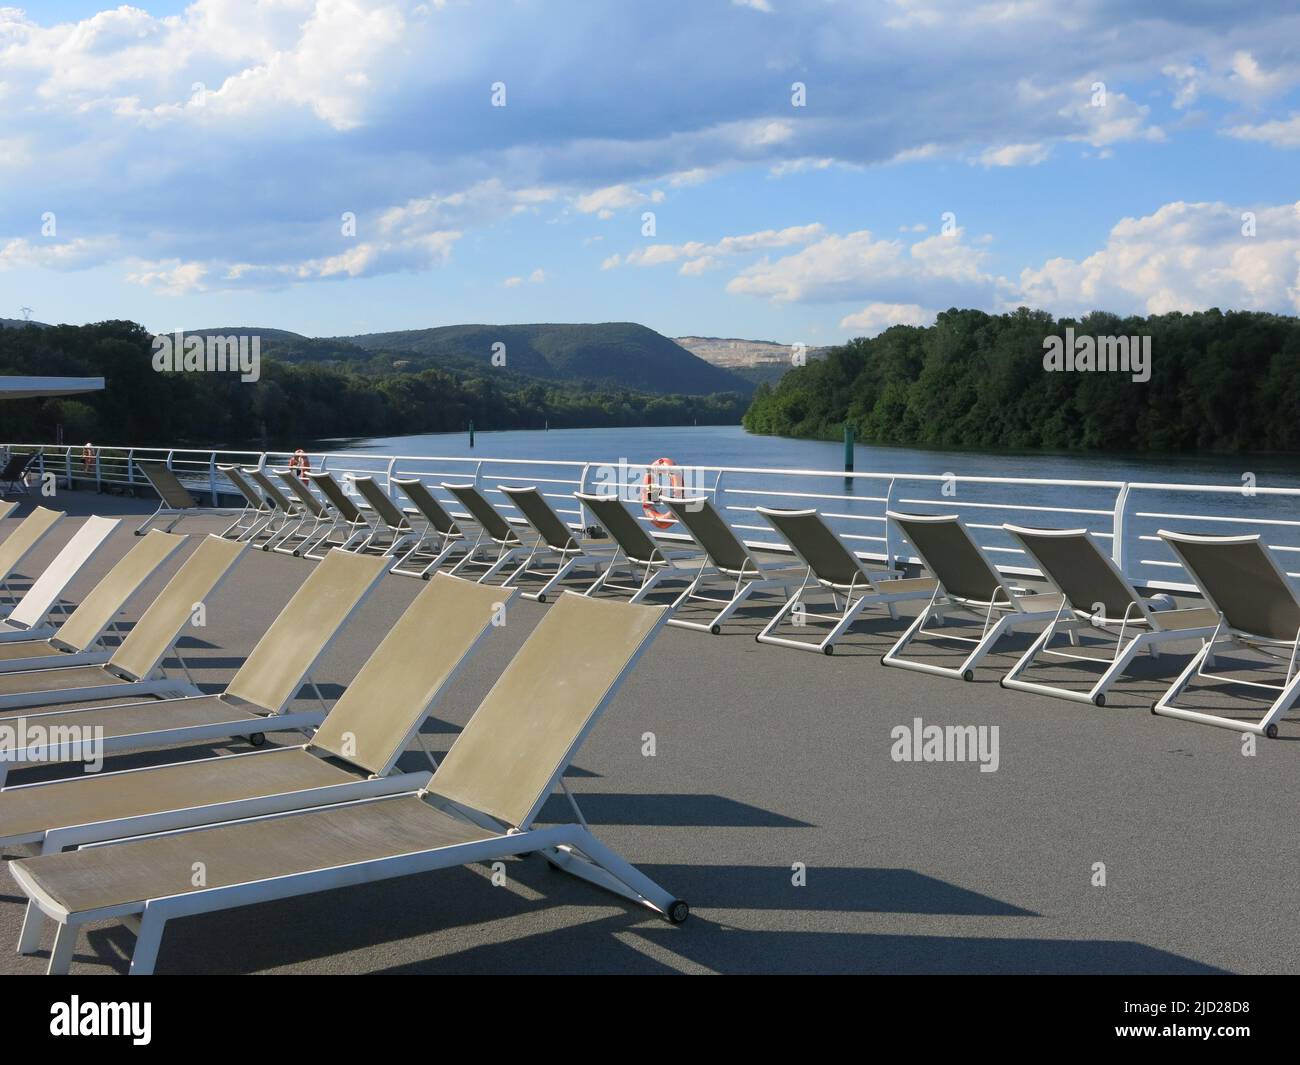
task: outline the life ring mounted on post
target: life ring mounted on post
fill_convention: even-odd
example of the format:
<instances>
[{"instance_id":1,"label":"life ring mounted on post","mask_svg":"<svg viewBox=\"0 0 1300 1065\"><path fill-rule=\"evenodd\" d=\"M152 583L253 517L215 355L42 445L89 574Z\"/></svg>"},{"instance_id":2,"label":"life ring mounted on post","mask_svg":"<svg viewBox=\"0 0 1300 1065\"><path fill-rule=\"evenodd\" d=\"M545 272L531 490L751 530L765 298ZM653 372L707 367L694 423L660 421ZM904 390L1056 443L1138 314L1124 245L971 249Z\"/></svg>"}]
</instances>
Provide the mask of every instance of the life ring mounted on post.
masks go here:
<instances>
[{"instance_id":1,"label":"life ring mounted on post","mask_svg":"<svg viewBox=\"0 0 1300 1065\"><path fill-rule=\"evenodd\" d=\"M308 474L311 468L309 458L303 449L297 448L290 459L288 465L289 470L295 472L301 481L305 483L308 481Z\"/></svg>"},{"instance_id":2,"label":"life ring mounted on post","mask_svg":"<svg viewBox=\"0 0 1300 1065\"><path fill-rule=\"evenodd\" d=\"M82 457L83 469L87 471L91 470L95 464L96 453L93 444L87 441L82 450Z\"/></svg>"},{"instance_id":3,"label":"life ring mounted on post","mask_svg":"<svg viewBox=\"0 0 1300 1065\"><path fill-rule=\"evenodd\" d=\"M644 512L654 526L660 529L670 528L677 520L671 512L659 509L657 505L665 487L670 488L674 494L679 493L683 485L682 476L676 472L678 466L672 459L661 457L650 464L646 471L642 484L641 499Z\"/></svg>"}]
</instances>

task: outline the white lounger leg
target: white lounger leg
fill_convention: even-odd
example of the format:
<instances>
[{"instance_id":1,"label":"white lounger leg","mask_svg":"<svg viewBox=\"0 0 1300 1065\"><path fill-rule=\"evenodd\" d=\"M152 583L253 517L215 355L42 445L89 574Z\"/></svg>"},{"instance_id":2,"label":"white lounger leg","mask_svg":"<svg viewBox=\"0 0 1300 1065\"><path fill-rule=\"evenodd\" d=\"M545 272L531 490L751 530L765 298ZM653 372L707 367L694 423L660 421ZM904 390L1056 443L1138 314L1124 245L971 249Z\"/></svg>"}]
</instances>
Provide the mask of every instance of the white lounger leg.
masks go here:
<instances>
[{"instance_id":1,"label":"white lounger leg","mask_svg":"<svg viewBox=\"0 0 1300 1065\"><path fill-rule=\"evenodd\" d=\"M44 921L44 916L34 901L28 901L23 924L17 946L17 953L24 955L34 953L38 948Z\"/></svg>"},{"instance_id":2,"label":"white lounger leg","mask_svg":"<svg viewBox=\"0 0 1300 1065\"><path fill-rule=\"evenodd\" d=\"M152 975L156 961L166 920L156 912L151 912L147 904L137 934L137 939L129 970L129 975Z\"/></svg>"},{"instance_id":3,"label":"white lounger leg","mask_svg":"<svg viewBox=\"0 0 1300 1065\"><path fill-rule=\"evenodd\" d=\"M47 975L66 975L69 969L78 932L78 927L70 922L63 922L58 927L54 945L50 957L47 970Z\"/></svg>"},{"instance_id":4,"label":"white lounger leg","mask_svg":"<svg viewBox=\"0 0 1300 1065\"><path fill-rule=\"evenodd\" d=\"M653 908L672 923L681 923L689 913L685 902L675 897L588 832L574 827L574 849L563 846L543 851L547 860L560 869L630 900Z\"/></svg>"},{"instance_id":5,"label":"white lounger leg","mask_svg":"<svg viewBox=\"0 0 1300 1065\"><path fill-rule=\"evenodd\" d=\"M1208 713L1186 710L1173 705L1174 701L1190 684L1205 663L1213 660L1213 641L1207 641L1193 658L1171 687L1152 707L1152 713L1233 730L1276 738L1278 731L1277 721L1292 707L1300 693L1300 672L1283 688L1265 715L1257 722L1245 721Z\"/></svg>"}]
</instances>

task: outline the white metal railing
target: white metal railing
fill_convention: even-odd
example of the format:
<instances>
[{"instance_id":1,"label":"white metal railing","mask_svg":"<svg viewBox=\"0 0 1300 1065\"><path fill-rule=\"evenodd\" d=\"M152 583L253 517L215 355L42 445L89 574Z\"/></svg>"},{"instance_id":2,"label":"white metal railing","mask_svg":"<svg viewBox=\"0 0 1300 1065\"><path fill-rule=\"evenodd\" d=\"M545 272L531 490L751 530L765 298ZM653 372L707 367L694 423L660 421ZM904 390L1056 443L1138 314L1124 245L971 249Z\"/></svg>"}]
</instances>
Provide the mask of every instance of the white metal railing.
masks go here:
<instances>
[{"instance_id":1,"label":"white metal railing","mask_svg":"<svg viewBox=\"0 0 1300 1065\"><path fill-rule=\"evenodd\" d=\"M815 508L864 559L918 562L904 538L884 516L887 508L959 513L982 545L1009 576L1038 574L1002 526L1003 522L1086 528L1108 546L1119 567L1138 585L1155 590L1191 591L1194 587L1156 533L1161 527L1186 532L1258 531L1285 557L1300 553L1300 488L1012 477L970 477L920 473L683 465L674 469L686 492L709 497L750 546L780 552L789 550L757 513L758 506ZM334 472L350 491L349 477L372 476L388 491L393 477L420 477L451 510L457 505L441 487L442 482L472 482L504 512L518 518L500 484L535 484L565 519L578 528L593 523L573 495L575 491L618 491L637 509L647 467L621 459L612 462L375 454L347 451L307 453L311 469ZM53 473L64 485L127 490L147 487L134 463L143 459L164 461L191 490L216 506L222 496L238 495L219 470L220 465L285 468L294 453L176 448L59 446L0 443L0 451L37 451L36 474ZM653 529L654 534L672 541L683 534Z\"/></svg>"}]
</instances>

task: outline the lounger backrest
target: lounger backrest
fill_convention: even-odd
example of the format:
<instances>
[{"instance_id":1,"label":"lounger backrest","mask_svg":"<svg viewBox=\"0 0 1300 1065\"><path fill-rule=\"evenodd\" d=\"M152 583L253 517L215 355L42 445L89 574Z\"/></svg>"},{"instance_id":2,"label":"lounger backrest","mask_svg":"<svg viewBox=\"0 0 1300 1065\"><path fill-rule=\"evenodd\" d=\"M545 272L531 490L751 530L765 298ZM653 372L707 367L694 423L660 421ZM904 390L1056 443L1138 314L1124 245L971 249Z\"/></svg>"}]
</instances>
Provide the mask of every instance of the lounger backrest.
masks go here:
<instances>
[{"instance_id":1,"label":"lounger backrest","mask_svg":"<svg viewBox=\"0 0 1300 1065\"><path fill-rule=\"evenodd\" d=\"M0 501L0 522L7 518L19 507L19 501Z\"/></svg>"},{"instance_id":2,"label":"lounger backrest","mask_svg":"<svg viewBox=\"0 0 1300 1065\"><path fill-rule=\"evenodd\" d=\"M721 569L736 572L746 570L753 572L758 571L748 551L718 511L706 497L678 498L661 497L662 501L682 523L707 554L714 565Z\"/></svg>"},{"instance_id":3,"label":"lounger backrest","mask_svg":"<svg viewBox=\"0 0 1300 1065\"><path fill-rule=\"evenodd\" d=\"M29 628L40 625L68 584L82 567L99 549L120 523L120 519L91 516L32 584L7 619Z\"/></svg>"},{"instance_id":4,"label":"lounger backrest","mask_svg":"<svg viewBox=\"0 0 1300 1065\"><path fill-rule=\"evenodd\" d=\"M406 528L409 524L401 511L370 476L359 476L354 479L357 489L369 504L375 513L389 528L394 530Z\"/></svg>"},{"instance_id":5,"label":"lounger backrest","mask_svg":"<svg viewBox=\"0 0 1300 1065\"><path fill-rule=\"evenodd\" d=\"M670 607L654 607L597 599L566 592L550 607L461 732L429 784L430 791L518 828L529 826L589 730L670 612Z\"/></svg>"},{"instance_id":6,"label":"lounger backrest","mask_svg":"<svg viewBox=\"0 0 1300 1065\"><path fill-rule=\"evenodd\" d=\"M466 508L477 523L497 542L518 542L517 534L473 484L456 484L444 483L443 488L452 493Z\"/></svg>"},{"instance_id":7,"label":"lounger backrest","mask_svg":"<svg viewBox=\"0 0 1300 1065\"><path fill-rule=\"evenodd\" d=\"M524 517L550 547L557 550L571 549L576 546L575 534L555 512L535 486L502 486L501 490L515 505Z\"/></svg>"},{"instance_id":8,"label":"lounger backrest","mask_svg":"<svg viewBox=\"0 0 1300 1065\"><path fill-rule=\"evenodd\" d=\"M292 510L292 505L289 500L261 469L251 469L246 471L247 476L253 480L262 492L265 499L276 508L287 513Z\"/></svg>"},{"instance_id":9,"label":"lounger backrest","mask_svg":"<svg viewBox=\"0 0 1300 1065\"><path fill-rule=\"evenodd\" d=\"M336 701L310 743L376 775L385 775L401 755L438 696L503 611L516 590L484 585L439 573L432 578L388 632L341 697Z\"/></svg>"},{"instance_id":10,"label":"lounger backrest","mask_svg":"<svg viewBox=\"0 0 1300 1065\"><path fill-rule=\"evenodd\" d=\"M652 562L661 558L661 552L652 538L632 514L623 505L616 496L598 496L575 492L575 497L589 509L630 560L642 563Z\"/></svg>"},{"instance_id":11,"label":"lounger backrest","mask_svg":"<svg viewBox=\"0 0 1300 1065\"><path fill-rule=\"evenodd\" d=\"M365 520L359 509L330 473L322 471L317 473L309 473L308 476L334 508L340 513L344 520L352 524L360 524Z\"/></svg>"},{"instance_id":12,"label":"lounger backrest","mask_svg":"<svg viewBox=\"0 0 1300 1065\"><path fill-rule=\"evenodd\" d=\"M1220 612L1228 625L1239 632L1287 642L1295 640L1300 630L1300 604L1289 581L1258 536L1218 537L1181 534L1160 530L1159 534L1177 555L1211 604Z\"/></svg>"},{"instance_id":13,"label":"lounger backrest","mask_svg":"<svg viewBox=\"0 0 1300 1065\"><path fill-rule=\"evenodd\" d=\"M1147 606L1107 555L1103 554L1087 529L1050 530L1021 527L1008 524L1003 527L1019 540L1043 574L1065 597L1070 608L1093 615L1100 604L1107 618L1116 619L1135 616L1148 617Z\"/></svg>"},{"instance_id":14,"label":"lounger backrest","mask_svg":"<svg viewBox=\"0 0 1300 1065\"><path fill-rule=\"evenodd\" d=\"M438 533L448 536L461 536L461 531L452 517L419 479L400 479L394 478L391 483L400 489L408 497L419 512Z\"/></svg>"},{"instance_id":15,"label":"lounger backrest","mask_svg":"<svg viewBox=\"0 0 1300 1065\"><path fill-rule=\"evenodd\" d=\"M37 506L0 545L0 580L7 579L27 555L40 541L49 532L66 516L62 513Z\"/></svg>"},{"instance_id":16,"label":"lounger backrest","mask_svg":"<svg viewBox=\"0 0 1300 1065\"><path fill-rule=\"evenodd\" d=\"M244 475L243 471L238 466L230 465L218 466L218 471L222 473L245 499L249 505L259 510L265 510L268 506Z\"/></svg>"},{"instance_id":17,"label":"lounger backrest","mask_svg":"<svg viewBox=\"0 0 1300 1065\"><path fill-rule=\"evenodd\" d=\"M197 606L217 588L248 545L210 534L185 561L114 652L109 661L111 667L136 678L146 678L158 665L175 642Z\"/></svg>"},{"instance_id":18,"label":"lounger backrest","mask_svg":"<svg viewBox=\"0 0 1300 1065\"><path fill-rule=\"evenodd\" d=\"M175 509L192 509L198 507L198 502L176 477L164 462L136 460L136 464L166 506Z\"/></svg>"},{"instance_id":19,"label":"lounger backrest","mask_svg":"<svg viewBox=\"0 0 1300 1065\"><path fill-rule=\"evenodd\" d=\"M125 554L86 596L58 630L57 643L77 651L89 650L125 604L165 561L171 557L188 538L184 535L151 530Z\"/></svg>"},{"instance_id":20,"label":"lounger backrest","mask_svg":"<svg viewBox=\"0 0 1300 1065\"><path fill-rule=\"evenodd\" d=\"M314 517L321 517L327 513L324 506L303 482L296 473L290 470L277 469L273 471L310 514Z\"/></svg>"},{"instance_id":21,"label":"lounger backrest","mask_svg":"<svg viewBox=\"0 0 1300 1065\"><path fill-rule=\"evenodd\" d=\"M957 515L918 515L889 511L886 517L896 523L928 569L951 597L988 603L996 596L1000 602L1011 601L1012 597L998 573L971 537Z\"/></svg>"},{"instance_id":22,"label":"lounger backrest","mask_svg":"<svg viewBox=\"0 0 1300 1065\"><path fill-rule=\"evenodd\" d=\"M334 549L329 551L306 579L256 645L226 688L226 694L255 704L270 711L278 711L295 695L309 671L377 583L391 561L378 556L351 554Z\"/></svg>"},{"instance_id":23,"label":"lounger backrest","mask_svg":"<svg viewBox=\"0 0 1300 1065\"><path fill-rule=\"evenodd\" d=\"M867 583L860 564L856 558L824 522L815 510L787 510L758 507L757 511L766 518L787 541L796 553L821 581L838 586L848 586L854 584L865 587Z\"/></svg>"}]
</instances>

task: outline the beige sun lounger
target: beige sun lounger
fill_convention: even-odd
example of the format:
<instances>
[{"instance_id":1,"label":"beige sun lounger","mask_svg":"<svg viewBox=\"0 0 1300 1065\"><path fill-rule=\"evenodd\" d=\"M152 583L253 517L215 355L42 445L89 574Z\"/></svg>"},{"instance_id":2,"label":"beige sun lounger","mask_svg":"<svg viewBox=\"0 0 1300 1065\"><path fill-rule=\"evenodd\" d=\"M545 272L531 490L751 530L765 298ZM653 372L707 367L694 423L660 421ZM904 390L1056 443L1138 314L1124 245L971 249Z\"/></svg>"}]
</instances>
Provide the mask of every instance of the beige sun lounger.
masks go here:
<instances>
[{"instance_id":1,"label":"beige sun lounger","mask_svg":"<svg viewBox=\"0 0 1300 1065\"><path fill-rule=\"evenodd\" d=\"M389 557L399 555L412 540L418 538L407 516L396 505L385 491L369 476L354 476L353 481L370 512L368 516L372 527L371 533L357 549L363 551L376 550Z\"/></svg>"},{"instance_id":2,"label":"beige sun lounger","mask_svg":"<svg viewBox=\"0 0 1300 1065\"><path fill-rule=\"evenodd\" d=\"M1021 628L1047 624L1058 615L1062 603L1060 594L1016 594L972 537L957 515L919 515L888 511L886 517L897 525L937 582L929 603L895 645L882 658L883 664L973 681L975 669L1005 635ZM949 667L902 657L903 652L919 635L974 646L958 667ZM942 624L949 614L965 615L981 623L980 637L969 637L924 627L932 618Z\"/></svg>"},{"instance_id":3,"label":"beige sun lounger","mask_svg":"<svg viewBox=\"0 0 1300 1065\"><path fill-rule=\"evenodd\" d=\"M523 593L525 597L545 604L548 597L575 568L586 566L598 573L612 561L612 551L609 542L579 537L557 514L536 486L501 486L500 490L514 505L537 536L531 547L502 584L509 587L525 577L541 578L544 582L538 590ZM549 563L554 569L543 568Z\"/></svg>"},{"instance_id":4,"label":"beige sun lounger","mask_svg":"<svg viewBox=\"0 0 1300 1065\"><path fill-rule=\"evenodd\" d=\"M297 552L303 557L318 560L324 557L324 552L334 548L346 551L358 550L369 538L372 528L366 516L327 470L307 474L334 512L334 520L316 539L301 546Z\"/></svg>"},{"instance_id":5,"label":"beige sun lounger","mask_svg":"<svg viewBox=\"0 0 1300 1065\"><path fill-rule=\"evenodd\" d=\"M11 516L18 507L20 505L18 501L4 500L0 500L0 522Z\"/></svg>"},{"instance_id":6,"label":"beige sun lounger","mask_svg":"<svg viewBox=\"0 0 1300 1065\"><path fill-rule=\"evenodd\" d=\"M482 569L478 579L486 582L504 569L527 555L532 546L523 541L518 532L492 505L474 484L459 484L443 483L442 487L453 495L466 509L478 528L478 532L470 542L464 556L451 568L450 573L458 574L463 570Z\"/></svg>"},{"instance_id":7,"label":"beige sun lounger","mask_svg":"<svg viewBox=\"0 0 1300 1065\"><path fill-rule=\"evenodd\" d=\"M44 637L32 632L6 634L0 642L0 674L37 669L107 662L112 652L106 645L106 635L127 602L148 578L186 541L186 536L152 530L133 546L83 599L53 635Z\"/></svg>"},{"instance_id":8,"label":"beige sun lounger","mask_svg":"<svg viewBox=\"0 0 1300 1065\"><path fill-rule=\"evenodd\" d=\"M135 535L143 535L156 519L168 517L172 519L163 530L169 532L185 517L206 515L224 517L232 512L223 508L202 508L195 497L181 482L165 461L136 460L135 464L161 498L159 508L135 530Z\"/></svg>"},{"instance_id":9,"label":"beige sun lounger","mask_svg":"<svg viewBox=\"0 0 1300 1065\"><path fill-rule=\"evenodd\" d=\"M468 549L468 542L461 527L421 480L393 478L391 483L405 494L426 524L425 529L402 555L390 572L427 579L453 556Z\"/></svg>"},{"instance_id":10,"label":"beige sun lounger","mask_svg":"<svg viewBox=\"0 0 1300 1065\"><path fill-rule=\"evenodd\" d=\"M174 918L539 851L553 865L679 922L687 918L688 908L597 839L583 823L536 827L533 822L585 738L667 616L667 608L632 605L564 593L530 635L454 743L438 770L417 789L401 778L392 785L395 793L338 805L117 842L12 862L9 871L30 902L22 942L34 950L45 916L59 925L49 971L66 972L80 927L92 921L140 919L130 972L152 973L166 922ZM195 862L206 870L206 886L193 886Z\"/></svg>"},{"instance_id":11,"label":"beige sun lounger","mask_svg":"<svg viewBox=\"0 0 1300 1065\"><path fill-rule=\"evenodd\" d=\"M382 559L331 551L300 586L220 694L202 694L195 688L179 696L136 703L99 705L24 715L28 733L37 725L67 740L36 742L5 757L9 768L30 763L84 760L89 755L241 735L260 745L267 729L283 731L316 727L324 715L323 709L292 712L287 708L305 682L315 691L309 673L380 580L385 570ZM96 691L99 698L109 698L118 689Z\"/></svg>"},{"instance_id":12,"label":"beige sun lounger","mask_svg":"<svg viewBox=\"0 0 1300 1065\"><path fill-rule=\"evenodd\" d=\"M255 539L277 516L277 512L260 494L246 476L244 470L236 465L219 465L218 470L245 500L245 507L236 517L235 521L220 534L224 537L242 541Z\"/></svg>"},{"instance_id":13,"label":"beige sun lounger","mask_svg":"<svg viewBox=\"0 0 1300 1065\"><path fill-rule=\"evenodd\" d=\"M39 843L44 854L89 843L350 801L393 790L394 767L438 700L498 618L514 593L439 574L412 602L325 717L315 735L305 744L13 787L0 791L0 845ZM428 779L428 771L405 774L403 790L418 790Z\"/></svg>"},{"instance_id":14,"label":"beige sun lounger","mask_svg":"<svg viewBox=\"0 0 1300 1065\"><path fill-rule=\"evenodd\" d=\"M1159 534L1192 577L1217 619L1212 633L1172 686L1151 708L1155 714L1276 738L1279 721L1293 708L1300 691L1300 600L1285 572L1259 536L1203 536L1159 530ZM1202 678L1264 692L1272 700L1257 721L1179 708L1174 702L1196 679ZM1288 663L1285 675L1281 684L1246 680L1211 672L1218 654L1242 647ZM1258 705L1251 712L1258 715Z\"/></svg>"},{"instance_id":15,"label":"beige sun lounger","mask_svg":"<svg viewBox=\"0 0 1300 1065\"><path fill-rule=\"evenodd\" d=\"M1104 707L1106 693L1142 650L1158 656L1160 646L1169 642L1204 639L1212 635L1218 619L1214 611L1206 608L1153 610L1086 529L1058 530L1027 528L1007 524L1003 528L1015 537L1052 587L1060 602L1054 617L1022 657L1000 682L1003 686ZM1099 664L1106 668L1087 690L1071 689L1022 679L1025 672L1041 657ZM1109 661L1078 650L1051 649L1050 644L1059 633L1069 637L1070 645L1077 648L1081 633L1113 636L1115 649Z\"/></svg>"},{"instance_id":16,"label":"beige sun lounger","mask_svg":"<svg viewBox=\"0 0 1300 1065\"><path fill-rule=\"evenodd\" d=\"M299 556L306 547L313 544L330 530L335 520L335 512L313 493L308 482L304 481L294 469L272 469L272 473L279 479L296 501L298 516L296 520L286 522L279 532L272 536L263 547L280 553Z\"/></svg>"},{"instance_id":17,"label":"beige sun lounger","mask_svg":"<svg viewBox=\"0 0 1300 1065\"><path fill-rule=\"evenodd\" d=\"M69 584L98 551L120 523L120 519L90 516L32 584L9 613L0 622L0 643L19 642L48 637L57 632L49 617Z\"/></svg>"},{"instance_id":18,"label":"beige sun lounger","mask_svg":"<svg viewBox=\"0 0 1300 1065\"><path fill-rule=\"evenodd\" d=\"M615 495L601 496L575 492L575 497L585 506L610 536L617 548L608 565L584 594L588 596L608 590L631 594L629 603L640 603L665 580L695 580L701 560L697 550L669 550L653 539L636 518ZM625 567L634 584L623 584L614 579Z\"/></svg>"},{"instance_id":19,"label":"beige sun lounger","mask_svg":"<svg viewBox=\"0 0 1300 1065\"><path fill-rule=\"evenodd\" d=\"M191 679L168 678L162 665L192 617L193 610L220 585L247 545L212 536L205 538L103 664L69 665L0 674L0 712L59 704L134 697L197 694L198 690Z\"/></svg>"},{"instance_id":20,"label":"beige sun lounger","mask_svg":"<svg viewBox=\"0 0 1300 1065\"><path fill-rule=\"evenodd\" d=\"M735 534L724 518L705 496L685 498L662 497L662 501L684 526L707 556L707 564L700 568L695 578L673 604L676 611L689 602L703 602L721 608L708 622L694 621L674 616L668 624L720 634L722 625L755 593L779 590L787 598L804 579L803 569L792 561L758 559ZM727 584L727 598L700 590L719 578Z\"/></svg>"},{"instance_id":21,"label":"beige sun lounger","mask_svg":"<svg viewBox=\"0 0 1300 1065\"><path fill-rule=\"evenodd\" d=\"M9 586L9 582L23 562L41 542L65 517L64 513L37 506L24 518L15 530L0 543L0 589L3 589L12 607L15 598Z\"/></svg>"},{"instance_id":22,"label":"beige sun lounger","mask_svg":"<svg viewBox=\"0 0 1300 1065\"><path fill-rule=\"evenodd\" d=\"M758 507L757 512L766 518L787 541L806 569L804 576L793 594L757 636L755 640L831 655L836 644L865 608L883 605L894 618L897 603L931 598L937 584L932 578L904 578L895 576L897 571L884 566L871 570L830 529L815 510L783 510ZM819 643L774 635L775 631L782 621L793 613L797 624L830 624L830 632ZM835 611L815 612L806 609L806 593L816 587L831 593ZM843 610L838 607L840 596L844 601Z\"/></svg>"}]
</instances>

